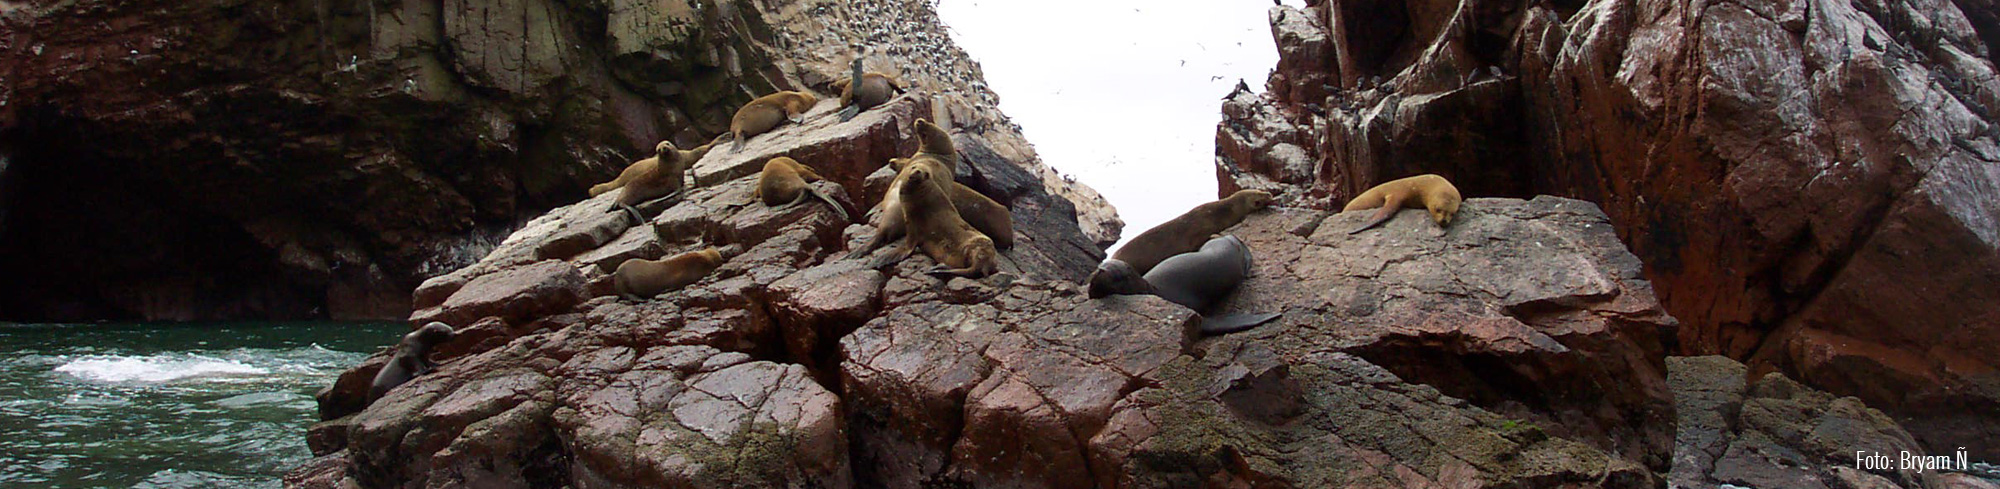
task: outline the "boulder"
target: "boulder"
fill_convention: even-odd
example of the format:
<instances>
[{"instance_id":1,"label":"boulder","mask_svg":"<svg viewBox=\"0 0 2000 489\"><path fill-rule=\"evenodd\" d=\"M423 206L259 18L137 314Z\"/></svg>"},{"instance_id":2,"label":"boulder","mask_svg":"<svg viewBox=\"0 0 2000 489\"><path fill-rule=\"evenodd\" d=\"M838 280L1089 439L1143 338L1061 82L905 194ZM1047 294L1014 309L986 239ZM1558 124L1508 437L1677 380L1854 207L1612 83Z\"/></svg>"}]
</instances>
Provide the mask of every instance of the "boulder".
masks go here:
<instances>
[{"instance_id":1,"label":"boulder","mask_svg":"<svg viewBox=\"0 0 2000 489\"><path fill-rule=\"evenodd\" d=\"M1262 94L1242 88L1223 101L1216 166L1224 191L1295 183L1292 205L1335 210L1373 184L1422 173L1441 173L1468 196L1559 195L1598 203L1645 269L1668 310L1685 323L1670 346L1679 355L1719 354L1744 361L1756 373L1776 371L1832 394L1852 395L1895 416L1932 452L1971 446L1978 458L2000 458L2000 392L1994 389L2000 351L2000 198L2000 132L1991 122L2000 107L2000 81L1992 61L1998 9L1992 2L1907 0L1741 4L1660 0L1527 3L1422 0L1402 2L1310 2L1306 8L1272 7L1271 19L1280 59Z\"/></svg>"}]
</instances>

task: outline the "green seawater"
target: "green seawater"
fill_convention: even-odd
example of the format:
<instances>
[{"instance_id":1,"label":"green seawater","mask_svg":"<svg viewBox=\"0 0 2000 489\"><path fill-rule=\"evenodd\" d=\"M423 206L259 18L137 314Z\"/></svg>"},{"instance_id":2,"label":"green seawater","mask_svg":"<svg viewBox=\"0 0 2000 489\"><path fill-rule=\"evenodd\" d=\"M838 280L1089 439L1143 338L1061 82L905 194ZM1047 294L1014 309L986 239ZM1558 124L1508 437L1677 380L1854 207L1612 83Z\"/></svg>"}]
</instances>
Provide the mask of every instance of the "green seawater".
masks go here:
<instances>
[{"instance_id":1,"label":"green seawater","mask_svg":"<svg viewBox=\"0 0 2000 489\"><path fill-rule=\"evenodd\" d=\"M190 324L0 324L0 436L0 487L276 488L283 473L311 458L304 441L305 429L318 419L313 394L371 353L393 344L408 327L401 323L242 323Z\"/></svg>"}]
</instances>

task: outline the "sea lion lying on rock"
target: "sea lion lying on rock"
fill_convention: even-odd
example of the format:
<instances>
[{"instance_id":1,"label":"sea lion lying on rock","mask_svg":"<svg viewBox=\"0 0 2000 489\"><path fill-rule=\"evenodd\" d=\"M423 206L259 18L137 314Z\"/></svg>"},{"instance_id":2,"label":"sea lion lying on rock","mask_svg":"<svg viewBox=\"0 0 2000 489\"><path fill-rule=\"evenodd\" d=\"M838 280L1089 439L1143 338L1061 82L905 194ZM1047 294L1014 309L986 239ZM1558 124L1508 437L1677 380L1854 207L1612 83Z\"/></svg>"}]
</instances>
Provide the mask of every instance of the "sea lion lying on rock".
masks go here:
<instances>
[{"instance_id":1,"label":"sea lion lying on rock","mask_svg":"<svg viewBox=\"0 0 2000 489\"><path fill-rule=\"evenodd\" d=\"M1142 275L1127 263L1114 258L1101 264L1096 275L1103 279L1091 281L1088 291L1090 298L1095 299L1109 295L1152 294L1202 313L1229 295L1248 275L1252 267L1251 252L1236 236L1225 235L1206 241L1198 251L1180 254L1167 258ZM1205 335L1224 334L1248 329L1279 317L1281 313L1253 314L1232 313L1218 316L1204 316L1198 329Z\"/></svg>"}]
</instances>

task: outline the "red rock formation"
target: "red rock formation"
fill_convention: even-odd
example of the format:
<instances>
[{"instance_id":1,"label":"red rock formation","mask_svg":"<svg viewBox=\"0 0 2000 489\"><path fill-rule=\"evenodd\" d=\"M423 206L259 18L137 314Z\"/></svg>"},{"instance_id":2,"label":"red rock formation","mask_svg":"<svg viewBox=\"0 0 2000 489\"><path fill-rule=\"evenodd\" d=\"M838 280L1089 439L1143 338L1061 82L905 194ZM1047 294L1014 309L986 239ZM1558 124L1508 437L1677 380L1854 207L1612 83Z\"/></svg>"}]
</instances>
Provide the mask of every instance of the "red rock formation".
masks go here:
<instances>
[{"instance_id":1,"label":"red rock formation","mask_svg":"<svg viewBox=\"0 0 2000 489\"><path fill-rule=\"evenodd\" d=\"M1687 354L1721 354L1747 361L1756 372L1778 370L1836 394L1853 395L1899 417L1932 452L1973 446L1978 457L2000 458L2000 320L2000 133L1991 120L2000 107L2000 85L1991 59L2000 8L1986 1L1903 1L1752 3L1670 1L1510 2L1413 0L1404 2L1310 2L1308 9L1272 8L1272 24L1282 58L1263 95L1240 91L1227 100L1217 136L1223 191L1285 183L1311 186L1292 202L1331 209L1375 183L1419 173L1441 173L1471 196L1565 195L1601 204L1656 285L1669 311L1682 320L1676 349Z\"/></svg>"},{"instance_id":2,"label":"red rock formation","mask_svg":"<svg viewBox=\"0 0 2000 489\"><path fill-rule=\"evenodd\" d=\"M884 271L839 258L872 230L838 221L822 204L772 209L752 201L753 169L778 154L797 158L829 177L821 188L860 212L881 198L886 157L916 150L908 122L927 112L922 100L905 96L843 124L832 121L832 101L812 109L806 123L759 136L740 153L712 153L694 166L697 186L642 227L599 217L609 211L609 194L554 210L515 233L479 263L429 281L416 291L417 319L475 321L439 353L440 367L366 406L358 398L386 354L345 372L319 396L324 421L308 434L317 458L286 479L291 487L334 487L348 479L365 485L922 487L937 484L1030 487L1140 487L1255 484L1297 487L1466 485L1651 487L1672 453L1672 406L1661 357L1671 325L1603 214L1587 203L1558 198L1475 200L1447 234L1411 213L1369 234L1344 234L1360 218L1295 207L1254 214L1233 231L1257 251L1257 269L1225 310L1286 312L1279 321L1239 335L1201 339L1192 310L1145 295L1087 301L1078 283L1104 255L1078 228L1070 206L974 132L957 132L963 183L1010 206L1018 236L993 278L942 280L920 273L933 264L921 254ZM641 304L608 297L606 270L625 257L652 258L704 245L740 250L709 278Z\"/></svg>"},{"instance_id":3,"label":"red rock formation","mask_svg":"<svg viewBox=\"0 0 2000 489\"><path fill-rule=\"evenodd\" d=\"M676 1L426 0L342 2L202 0L67 2L33 0L0 4L0 271L0 319L27 320L290 318L403 318L411 309L409 291L423 280L470 265L528 218L582 197L587 186L608 179L664 138L688 146L723 131L733 110L754 96L778 89L829 90L829 81L845 70L852 45L884 44L869 61L923 88L936 102L936 114L985 137L1000 152L1042 181L1058 182L1001 114L976 65L951 43L927 6L918 1L737 3ZM1066 185L1058 193L1081 203L1087 233L1108 245L1121 225L1108 205L1086 186Z\"/></svg>"}]
</instances>

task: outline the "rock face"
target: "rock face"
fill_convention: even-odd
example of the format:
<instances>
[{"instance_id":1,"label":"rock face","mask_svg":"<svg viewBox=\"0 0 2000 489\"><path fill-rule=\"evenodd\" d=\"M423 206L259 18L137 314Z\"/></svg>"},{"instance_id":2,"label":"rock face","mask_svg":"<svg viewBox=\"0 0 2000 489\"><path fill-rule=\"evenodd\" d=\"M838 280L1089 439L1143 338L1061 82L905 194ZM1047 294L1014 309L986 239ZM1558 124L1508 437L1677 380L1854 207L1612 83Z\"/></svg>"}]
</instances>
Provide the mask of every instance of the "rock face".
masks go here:
<instances>
[{"instance_id":1,"label":"rock face","mask_svg":"<svg viewBox=\"0 0 2000 489\"><path fill-rule=\"evenodd\" d=\"M609 179L664 138L688 147L723 131L735 109L753 97L782 88L830 92L829 81L846 70L851 45L880 44L869 65L920 87L931 115L978 136L1035 180L1058 182L998 110L977 66L951 43L924 2L902 0L737 2L516 0L481 2L427 0L340 2L147 1L129 2L11 2L0 6L0 271L0 318L15 320L302 318L403 318L412 310L409 291L425 279L472 264L533 215L583 197L587 186ZM1092 240L1109 244L1122 226L1107 203L1086 187L1066 183L1055 192L1076 202Z\"/></svg>"},{"instance_id":2,"label":"rock face","mask_svg":"<svg viewBox=\"0 0 2000 489\"><path fill-rule=\"evenodd\" d=\"M1838 395L1851 395L1898 417L1932 453L1972 446L1975 457L2000 458L2000 263L2000 125L2000 86L1991 57L2000 35L1994 2L1899 0L1781 2L1777 4L1661 0L1538 2L1413 0L1390 2L1311 1L1306 9L1270 9L1281 60L1262 95L1240 89L1225 102L1217 137L1223 190L1296 184L1311 189L1285 197L1298 206L1334 208L1376 183L1419 173L1443 173L1468 196L1563 195L1598 203L1617 226L1621 240L1642 259L1668 310L1684 322L1673 349L1686 354L1719 354L1746 361L1754 373L1777 371Z\"/></svg>"},{"instance_id":3,"label":"rock face","mask_svg":"<svg viewBox=\"0 0 2000 489\"><path fill-rule=\"evenodd\" d=\"M1954 487L1955 477L1936 471L1899 470L1893 461L1857 469L1856 452L1877 453L1898 461L1902 453L1924 453L1912 436L1879 410L1867 407L1856 397L1836 397L1800 384L1773 372L1746 386L1746 366L1723 356L1669 357L1668 368L1680 419L1675 445L1675 464L1668 480L1679 487L1714 487L1725 484L1747 487L1835 488Z\"/></svg>"},{"instance_id":4,"label":"rock face","mask_svg":"<svg viewBox=\"0 0 2000 489\"><path fill-rule=\"evenodd\" d=\"M755 138L739 153L713 152L692 168L696 187L641 226L607 218L610 194L553 210L518 230L478 263L428 281L414 292L415 319L469 322L458 339L438 350L439 369L390 391L371 406L358 397L387 354L350 369L319 395L323 421L308 434L317 457L286 479L290 487L437 487L1135 487L1554 486L1655 487L1673 455L1673 406L1662 357L1673 327L1604 215L1587 202L1556 198L1476 200L1448 231L1410 213L1366 234L1345 234L1364 217L1289 206L1254 214L1232 231L1256 251L1256 270L1223 311L1284 311L1283 318L1245 333L1204 339L1195 312L1153 296L1087 300L1079 283L1105 255L1079 227L1071 204L973 130L955 133L962 158L960 181L1010 207L1018 236L993 277L942 280L921 273L934 263L921 254L881 271L841 257L873 230L841 221L821 203L773 209L751 200L755 168L771 156L792 156L828 177L820 186L858 216L879 199L889 179L885 160L917 149L909 122L937 110L928 100L905 96L839 124L828 101L808 112L807 121ZM607 272L625 257L651 258L709 245L729 250L723 267L690 287L638 304L610 297Z\"/></svg>"}]
</instances>

